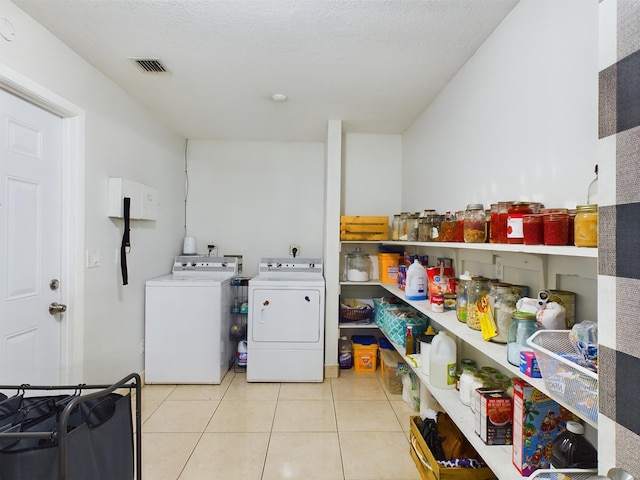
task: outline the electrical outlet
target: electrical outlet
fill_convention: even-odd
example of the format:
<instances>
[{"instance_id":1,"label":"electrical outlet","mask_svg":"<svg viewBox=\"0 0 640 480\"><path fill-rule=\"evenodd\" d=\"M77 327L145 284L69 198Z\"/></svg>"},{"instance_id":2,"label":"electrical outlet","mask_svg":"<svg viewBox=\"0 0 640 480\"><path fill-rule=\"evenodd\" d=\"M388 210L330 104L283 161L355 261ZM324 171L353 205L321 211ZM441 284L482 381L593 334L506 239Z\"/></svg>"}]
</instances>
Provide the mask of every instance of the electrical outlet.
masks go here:
<instances>
[{"instance_id":1,"label":"electrical outlet","mask_svg":"<svg viewBox=\"0 0 640 480\"><path fill-rule=\"evenodd\" d=\"M496 255L495 260L495 277L498 279L503 280L504 270L502 259L502 258Z\"/></svg>"},{"instance_id":2,"label":"electrical outlet","mask_svg":"<svg viewBox=\"0 0 640 480\"><path fill-rule=\"evenodd\" d=\"M300 246L296 244L291 244L289 247L289 255L295 256L299 256L300 254ZM295 249L295 254L294 252Z\"/></svg>"}]
</instances>

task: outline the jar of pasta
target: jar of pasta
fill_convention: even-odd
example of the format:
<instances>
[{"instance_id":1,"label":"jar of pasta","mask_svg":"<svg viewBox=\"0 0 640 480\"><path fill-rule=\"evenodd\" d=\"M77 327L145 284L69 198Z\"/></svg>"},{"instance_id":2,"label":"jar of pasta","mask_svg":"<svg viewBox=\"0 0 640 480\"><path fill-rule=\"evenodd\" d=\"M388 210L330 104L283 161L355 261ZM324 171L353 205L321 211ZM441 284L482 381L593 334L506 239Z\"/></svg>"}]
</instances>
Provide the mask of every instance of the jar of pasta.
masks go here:
<instances>
[{"instance_id":1,"label":"jar of pasta","mask_svg":"<svg viewBox=\"0 0 640 480\"><path fill-rule=\"evenodd\" d=\"M574 245L580 247L597 247L598 241L598 206L594 204L589 205L578 205L574 222Z\"/></svg>"},{"instance_id":2,"label":"jar of pasta","mask_svg":"<svg viewBox=\"0 0 640 480\"><path fill-rule=\"evenodd\" d=\"M490 280L485 277L477 276L472 278L468 290L467 297L467 311L466 324L472 329L477 330L481 330L481 315L486 314L490 314L490 303L489 299L490 289Z\"/></svg>"},{"instance_id":3,"label":"jar of pasta","mask_svg":"<svg viewBox=\"0 0 640 480\"><path fill-rule=\"evenodd\" d=\"M464 225L464 239L465 243L482 243L486 242L486 216L484 208L482 204L469 204L465 210Z\"/></svg>"}]
</instances>

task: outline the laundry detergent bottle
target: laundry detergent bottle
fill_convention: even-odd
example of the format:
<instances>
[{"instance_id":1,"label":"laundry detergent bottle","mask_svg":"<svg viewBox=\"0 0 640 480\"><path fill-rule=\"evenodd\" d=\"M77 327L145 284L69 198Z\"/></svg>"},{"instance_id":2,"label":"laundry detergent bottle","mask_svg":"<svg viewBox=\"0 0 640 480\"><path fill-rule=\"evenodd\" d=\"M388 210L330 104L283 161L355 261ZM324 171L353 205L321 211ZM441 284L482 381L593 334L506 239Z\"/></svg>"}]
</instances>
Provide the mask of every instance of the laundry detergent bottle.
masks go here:
<instances>
[{"instance_id":1,"label":"laundry detergent bottle","mask_svg":"<svg viewBox=\"0 0 640 480\"><path fill-rule=\"evenodd\" d=\"M405 293L406 300L425 300L427 296L427 277L425 268L416 258L413 263L407 270Z\"/></svg>"},{"instance_id":2,"label":"laundry detergent bottle","mask_svg":"<svg viewBox=\"0 0 640 480\"><path fill-rule=\"evenodd\" d=\"M455 388L456 380L457 357L456 344L454 340L448 335L446 331L441 331L433 338L429 355L429 376L430 384L434 387L442 389L450 389Z\"/></svg>"}]
</instances>

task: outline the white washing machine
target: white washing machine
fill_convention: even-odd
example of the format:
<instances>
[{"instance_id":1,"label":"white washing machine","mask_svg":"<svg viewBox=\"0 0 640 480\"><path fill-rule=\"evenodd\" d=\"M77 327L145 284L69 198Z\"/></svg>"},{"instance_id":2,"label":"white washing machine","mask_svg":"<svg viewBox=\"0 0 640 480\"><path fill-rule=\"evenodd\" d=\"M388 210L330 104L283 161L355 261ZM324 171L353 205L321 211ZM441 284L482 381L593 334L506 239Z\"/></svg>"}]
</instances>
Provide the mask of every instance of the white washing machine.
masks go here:
<instances>
[{"instance_id":1,"label":"white washing machine","mask_svg":"<svg viewBox=\"0 0 640 480\"><path fill-rule=\"evenodd\" d=\"M317 258L263 258L260 263L258 275L249 280L248 292L249 300L248 333L247 382L322 382L324 375L324 323L325 283L323 275L322 260Z\"/></svg>"},{"instance_id":2,"label":"white washing machine","mask_svg":"<svg viewBox=\"0 0 640 480\"><path fill-rule=\"evenodd\" d=\"M145 316L145 382L164 384L220 384L236 353L235 345L230 336L231 320L231 279L238 274L237 259L200 256L180 256L175 259L171 274L146 281Z\"/></svg>"}]
</instances>

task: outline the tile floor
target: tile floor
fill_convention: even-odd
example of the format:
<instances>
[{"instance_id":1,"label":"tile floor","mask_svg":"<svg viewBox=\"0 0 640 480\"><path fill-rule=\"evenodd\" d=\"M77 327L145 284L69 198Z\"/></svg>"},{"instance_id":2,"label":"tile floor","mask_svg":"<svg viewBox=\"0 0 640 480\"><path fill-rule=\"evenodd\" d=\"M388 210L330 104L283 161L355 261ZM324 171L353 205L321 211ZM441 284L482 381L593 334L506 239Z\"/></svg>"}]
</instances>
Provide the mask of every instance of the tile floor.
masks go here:
<instances>
[{"instance_id":1,"label":"tile floor","mask_svg":"<svg viewBox=\"0 0 640 480\"><path fill-rule=\"evenodd\" d=\"M248 383L243 373L228 372L221 385L146 385L142 391L143 480L200 480L213 478L223 480L315 480L419 480L420 476L409 454L408 432L410 415L415 414L399 395L389 395L381 383L379 375L343 370L339 378L327 379L322 383Z\"/></svg>"}]
</instances>

